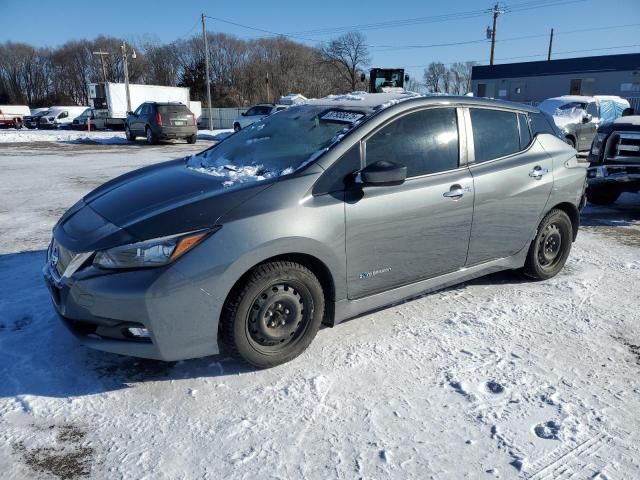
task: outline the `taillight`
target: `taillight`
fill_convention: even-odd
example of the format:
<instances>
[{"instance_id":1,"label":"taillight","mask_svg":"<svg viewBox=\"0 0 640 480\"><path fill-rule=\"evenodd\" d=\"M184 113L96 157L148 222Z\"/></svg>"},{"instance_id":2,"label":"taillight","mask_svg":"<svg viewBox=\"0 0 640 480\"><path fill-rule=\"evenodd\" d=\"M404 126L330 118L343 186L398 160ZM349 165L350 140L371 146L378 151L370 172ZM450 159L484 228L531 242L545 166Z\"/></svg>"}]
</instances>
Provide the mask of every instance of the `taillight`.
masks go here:
<instances>
[{"instance_id":1,"label":"taillight","mask_svg":"<svg viewBox=\"0 0 640 480\"><path fill-rule=\"evenodd\" d=\"M157 112L155 118L157 125L162 125L162 117L160 113L161 112Z\"/></svg>"},{"instance_id":2,"label":"taillight","mask_svg":"<svg viewBox=\"0 0 640 480\"><path fill-rule=\"evenodd\" d=\"M195 115L191 114L193 115L190 115L192 121L192 125L195 126L196 124L196 122Z\"/></svg>"}]
</instances>

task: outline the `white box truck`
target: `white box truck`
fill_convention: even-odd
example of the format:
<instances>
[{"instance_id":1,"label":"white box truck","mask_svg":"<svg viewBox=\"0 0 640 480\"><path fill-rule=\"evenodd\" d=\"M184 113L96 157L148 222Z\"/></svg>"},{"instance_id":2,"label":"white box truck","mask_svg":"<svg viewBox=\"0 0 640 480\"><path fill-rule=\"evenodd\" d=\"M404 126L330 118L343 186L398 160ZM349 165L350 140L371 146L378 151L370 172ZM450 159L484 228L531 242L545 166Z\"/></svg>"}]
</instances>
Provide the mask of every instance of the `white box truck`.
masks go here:
<instances>
[{"instance_id":1,"label":"white box truck","mask_svg":"<svg viewBox=\"0 0 640 480\"><path fill-rule=\"evenodd\" d=\"M126 87L124 83L102 83L92 83L88 85L90 106L94 109L94 119L92 123L97 129L112 128L123 129L127 115ZM178 102L190 107L190 97L189 88L134 84L129 84L131 111L135 110L140 104L150 101L165 102Z\"/></svg>"}]
</instances>

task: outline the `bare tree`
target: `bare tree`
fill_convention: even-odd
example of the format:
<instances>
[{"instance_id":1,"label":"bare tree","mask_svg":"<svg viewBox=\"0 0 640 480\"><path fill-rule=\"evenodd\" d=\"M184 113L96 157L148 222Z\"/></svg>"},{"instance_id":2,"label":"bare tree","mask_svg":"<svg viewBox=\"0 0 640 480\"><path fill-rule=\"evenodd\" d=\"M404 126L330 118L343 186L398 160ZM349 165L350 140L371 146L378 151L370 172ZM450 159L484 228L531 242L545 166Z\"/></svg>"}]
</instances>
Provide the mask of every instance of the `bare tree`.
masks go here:
<instances>
[{"instance_id":1,"label":"bare tree","mask_svg":"<svg viewBox=\"0 0 640 480\"><path fill-rule=\"evenodd\" d=\"M355 90L359 80L360 72L370 61L369 53L365 36L359 32L350 32L337 37L321 47L321 57L324 64L330 66L334 72L342 82L350 86L351 90Z\"/></svg>"},{"instance_id":2,"label":"bare tree","mask_svg":"<svg viewBox=\"0 0 640 480\"><path fill-rule=\"evenodd\" d=\"M428 92L437 93L445 92L445 79L447 75L447 70L445 66L442 62L431 62L425 70L423 76Z\"/></svg>"},{"instance_id":3,"label":"bare tree","mask_svg":"<svg viewBox=\"0 0 640 480\"><path fill-rule=\"evenodd\" d=\"M475 62L457 62L452 64L449 70L451 77L451 88L449 93L455 93L453 94L463 95L471 91L471 74L472 68Z\"/></svg>"}]
</instances>

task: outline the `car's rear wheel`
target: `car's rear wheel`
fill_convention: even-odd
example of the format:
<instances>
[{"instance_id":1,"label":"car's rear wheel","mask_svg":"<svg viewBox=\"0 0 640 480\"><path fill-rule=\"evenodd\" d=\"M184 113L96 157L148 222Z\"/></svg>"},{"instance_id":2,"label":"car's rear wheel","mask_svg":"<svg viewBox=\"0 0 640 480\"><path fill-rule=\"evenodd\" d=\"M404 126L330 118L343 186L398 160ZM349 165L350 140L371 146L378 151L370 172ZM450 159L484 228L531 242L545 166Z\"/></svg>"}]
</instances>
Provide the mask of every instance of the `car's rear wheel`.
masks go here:
<instances>
[{"instance_id":1,"label":"car's rear wheel","mask_svg":"<svg viewBox=\"0 0 640 480\"><path fill-rule=\"evenodd\" d=\"M126 139L129 141L134 141L136 140L136 136L132 133L128 125L125 126L125 131Z\"/></svg>"},{"instance_id":2,"label":"car's rear wheel","mask_svg":"<svg viewBox=\"0 0 640 480\"><path fill-rule=\"evenodd\" d=\"M608 205L612 204L620 197L621 193L620 191L610 189L602 188L588 188L587 191L587 199L591 204L596 205Z\"/></svg>"},{"instance_id":3,"label":"car's rear wheel","mask_svg":"<svg viewBox=\"0 0 640 480\"><path fill-rule=\"evenodd\" d=\"M569 255L573 239L573 227L570 219L564 211L557 209L552 209L544 218L538 228L536 236L530 246L524 269L526 275L537 280L543 280L551 278L559 273L564 266Z\"/></svg>"},{"instance_id":4,"label":"car's rear wheel","mask_svg":"<svg viewBox=\"0 0 640 480\"><path fill-rule=\"evenodd\" d=\"M263 368L271 367L294 359L307 348L315 336L321 324L325 308L323 291L320 282L310 270L299 264L287 261L280 261L259 265L250 272L245 277L233 290L226 301L220 323L220 334L223 341L231 351L256 367Z\"/></svg>"},{"instance_id":5,"label":"car's rear wheel","mask_svg":"<svg viewBox=\"0 0 640 480\"><path fill-rule=\"evenodd\" d=\"M194 134L194 135L187 137L186 139L189 144L195 144L197 140L197 135Z\"/></svg>"},{"instance_id":6,"label":"car's rear wheel","mask_svg":"<svg viewBox=\"0 0 640 480\"><path fill-rule=\"evenodd\" d=\"M241 130L241 127L239 123L234 123L233 130L234 128L234 132L237 132Z\"/></svg>"},{"instance_id":7,"label":"car's rear wheel","mask_svg":"<svg viewBox=\"0 0 640 480\"><path fill-rule=\"evenodd\" d=\"M147 127L146 130L146 138L147 144L152 145L156 144L157 143L157 139L152 130L150 129L152 128Z\"/></svg>"}]
</instances>

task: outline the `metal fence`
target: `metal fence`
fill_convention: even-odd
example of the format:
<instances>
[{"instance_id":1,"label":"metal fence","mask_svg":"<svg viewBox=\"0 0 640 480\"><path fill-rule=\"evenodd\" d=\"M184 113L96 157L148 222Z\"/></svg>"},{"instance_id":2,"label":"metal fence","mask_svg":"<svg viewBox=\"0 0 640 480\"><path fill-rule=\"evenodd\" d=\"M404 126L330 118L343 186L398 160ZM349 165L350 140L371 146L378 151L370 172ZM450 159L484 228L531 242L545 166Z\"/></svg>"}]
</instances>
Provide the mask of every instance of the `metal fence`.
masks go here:
<instances>
[{"instance_id":1,"label":"metal fence","mask_svg":"<svg viewBox=\"0 0 640 480\"><path fill-rule=\"evenodd\" d=\"M202 108L202 112L198 122L199 128L210 129L226 129L233 128L233 122L240 113L247 111L247 108L211 108L212 121L212 125L208 126L209 120L209 108Z\"/></svg>"}]
</instances>

